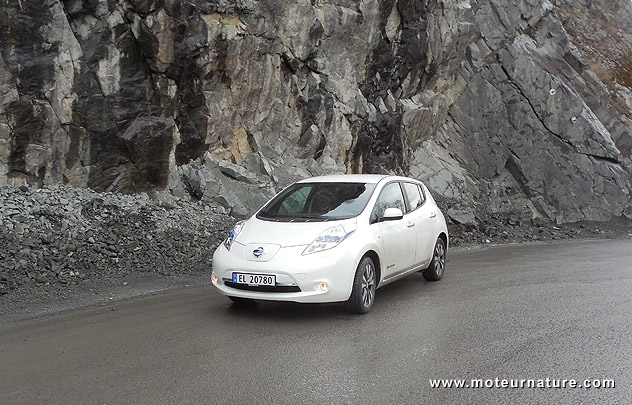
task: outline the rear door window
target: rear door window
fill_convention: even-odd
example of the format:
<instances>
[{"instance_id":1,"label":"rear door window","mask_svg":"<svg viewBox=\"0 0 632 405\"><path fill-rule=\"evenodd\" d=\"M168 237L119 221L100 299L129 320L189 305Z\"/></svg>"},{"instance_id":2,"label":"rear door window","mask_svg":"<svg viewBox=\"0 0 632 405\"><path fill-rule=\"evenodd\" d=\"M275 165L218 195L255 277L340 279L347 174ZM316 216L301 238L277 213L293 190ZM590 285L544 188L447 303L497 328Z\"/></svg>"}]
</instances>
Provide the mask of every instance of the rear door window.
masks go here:
<instances>
[{"instance_id":1,"label":"rear door window","mask_svg":"<svg viewBox=\"0 0 632 405\"><path fill-rule=\"evenodd\" d=\"M412 183L404 182L406 183L402 183L409 203L410 211L412 211L423 205L424 201L424 197L419 185Z\"/></svg>"}]
</instances>

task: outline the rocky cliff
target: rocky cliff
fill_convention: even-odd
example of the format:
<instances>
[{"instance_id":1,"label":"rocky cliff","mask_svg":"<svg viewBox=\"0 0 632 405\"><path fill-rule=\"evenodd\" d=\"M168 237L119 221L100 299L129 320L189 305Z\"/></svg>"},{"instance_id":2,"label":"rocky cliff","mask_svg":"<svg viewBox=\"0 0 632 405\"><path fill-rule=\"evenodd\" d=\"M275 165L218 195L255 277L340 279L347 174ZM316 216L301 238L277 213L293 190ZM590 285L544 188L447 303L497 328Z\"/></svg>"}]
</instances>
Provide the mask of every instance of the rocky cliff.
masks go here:
<instances>
[{"instance_id":1,"label":"rocky cliff","mask_svg":"<svg viewBox=\"0 0 632 405\"><path fill-rule=\"evenodd\" d=\"M389 172L410 175L428 183L455 223L472 224L482 217L508 214L567 222L631 216L632 118L632 3L624 0L291 0L0 0L0 185L67 183L96 190L131 192L164 190L183 198L199 199L222 206L236 216L245 216L281 187L298 178L326 173Z\"/></svg>"}]
</instances>

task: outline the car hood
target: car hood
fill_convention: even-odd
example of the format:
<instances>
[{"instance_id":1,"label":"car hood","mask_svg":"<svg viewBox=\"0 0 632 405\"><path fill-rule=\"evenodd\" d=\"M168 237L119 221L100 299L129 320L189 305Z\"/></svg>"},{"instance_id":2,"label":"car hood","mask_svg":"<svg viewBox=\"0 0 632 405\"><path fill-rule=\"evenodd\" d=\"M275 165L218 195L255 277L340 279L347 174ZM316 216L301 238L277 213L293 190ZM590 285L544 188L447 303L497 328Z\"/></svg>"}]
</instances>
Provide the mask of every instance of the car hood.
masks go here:
<instances>
[{"instance_id":1,"label":"car hood","mask_svg":"<svg viewBox=\"0 0 632 405\"><path fill-rule=\"evenodd\" d=\"M252 216L244 225L241 231L236 238L235 241L243 245L254 243L259 243L276 244L284 247L308 245L315 240L317 236L327 229L337 225L342 225L348 233L355 228L356 218L336 221L310 222L286 222L264 221Z\"/></svg>"}]
</instances>

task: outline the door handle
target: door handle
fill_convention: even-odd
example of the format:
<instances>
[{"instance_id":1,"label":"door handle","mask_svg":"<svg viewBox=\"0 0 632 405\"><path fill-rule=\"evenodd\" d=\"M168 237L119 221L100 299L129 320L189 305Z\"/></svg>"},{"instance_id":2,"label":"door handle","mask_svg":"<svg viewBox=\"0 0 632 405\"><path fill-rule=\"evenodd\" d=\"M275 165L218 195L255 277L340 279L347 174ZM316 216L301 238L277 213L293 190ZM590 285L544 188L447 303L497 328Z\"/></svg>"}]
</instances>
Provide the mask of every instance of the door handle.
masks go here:
<instances>
[{"instance_id":1,"label":"door handle","mask_svg":"<svg viewBox=\"0 0 632 405\"><path fill-rule=\"evenodd\" d=\"M430 216L430 218L435 218L437 216L436 212L432 212Z\"/></svg>"},{"instance_id":2,"label":"door handle","mask_svg":"<svg viewBox=\"0 0 632 405\"><path fill-rule=\"evenodd\" d=\"M407 225L408 228L411 228L415 226L415 223L413 222L409 223Z\"/></svg>"}]
</instances>

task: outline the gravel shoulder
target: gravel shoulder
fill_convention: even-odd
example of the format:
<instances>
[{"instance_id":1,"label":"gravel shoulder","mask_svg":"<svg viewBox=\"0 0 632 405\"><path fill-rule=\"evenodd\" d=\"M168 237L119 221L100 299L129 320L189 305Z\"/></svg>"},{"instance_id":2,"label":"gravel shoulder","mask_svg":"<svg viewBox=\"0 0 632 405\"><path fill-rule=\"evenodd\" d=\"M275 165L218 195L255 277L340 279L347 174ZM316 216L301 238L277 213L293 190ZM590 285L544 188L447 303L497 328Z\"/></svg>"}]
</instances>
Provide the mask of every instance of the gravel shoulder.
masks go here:
<instances>
[{"instance_id":1,"label":"gravel shoulder","mask_svg":"<svg viewBox=\"0 0 632 405\"><path fill-rule=\"evenodd\" d=\"M25 318L82 306L104 303L116 299L148 294L193 285L202 285L207 282L213 251L236 220L217 211L215 207L198 202L179 199L163 194L146 194L128 195L98 192L66 186L38 189L0 187L0 310L0 322Z\"/></svg>"},{"instance_id":2,"label":"gravel shoulder","mask_svg":"<svg viewBox=\"0 0 632 405\"><path fill-rule=\"evenodd\" d=\"M210 284L209 277L213 252L236 221L208 204L178 199L169 195L153 194L127 195L97 192L65 186L44 189L0 188L0 310L0 325L83 307L106 305L128 299ZM449 224L452 251L460 251L511 243L527 243L574 239L616 239L632 237L632 221L618 220L601 223L587 222L561 225L510 216L498 217L479 222L475 225Z\"/></svg>"}]
</instances>

